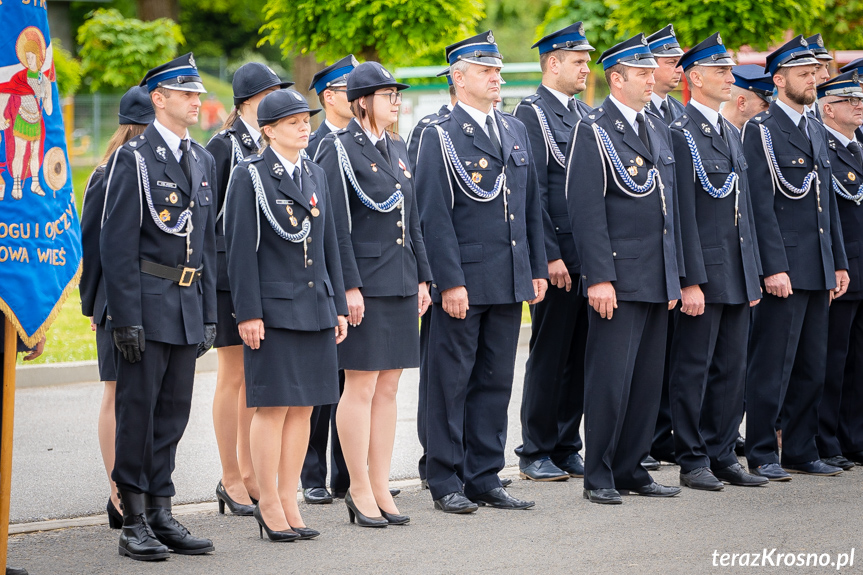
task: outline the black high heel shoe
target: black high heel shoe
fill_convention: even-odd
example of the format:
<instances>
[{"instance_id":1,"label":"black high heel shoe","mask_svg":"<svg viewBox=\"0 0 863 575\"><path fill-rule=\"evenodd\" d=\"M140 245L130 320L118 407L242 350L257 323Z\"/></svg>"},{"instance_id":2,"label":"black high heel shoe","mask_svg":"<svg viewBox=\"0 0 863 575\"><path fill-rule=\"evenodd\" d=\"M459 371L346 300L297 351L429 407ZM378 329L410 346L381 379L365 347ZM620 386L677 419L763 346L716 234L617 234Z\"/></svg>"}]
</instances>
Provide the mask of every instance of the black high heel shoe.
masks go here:
<instances>
[{"instance_id":1,"label":"black high heel shoe","mask_svg":"<svg viewBox=\"0 0 863 575\"><path fill-rule=\"evenodd\" d=\"M320 532L316 530L310 528L304 527L295 527L291 526L291 529L300 535L299 540L310 540L315 538L319 536Z\"/></svg>"},{"instance_id":2,"label":"black high heel shoe","mask_svg":"<svg viewBox=\"0 0 863 575\"><path fill-rule=\"evenodd\" d=\"M410 517L406 515L395 514L391 514L379 508L382 516L391 525L407 525L410 521Z\"/></svg>"},{"instance_id":3,"label":"black high heel shoe","mask_svg":"<svg viewBox=\"0 0 863 575\"><path fill-rule=\"evenodd\" d=\"M275 542L290 542L298 539L302 536L297 532L291 529L283 531L274 531L269 528L264 521L259 506L254 506L253 514L259 525L259 533L262 540L263 538L263 532L266 531L269 540Z\"/></svg>"},{"instance_id":4,"label":"black high heel shoe","mask_svg":"<svg viewBox=\"0 0 863 575\"><path fill-rule=\"evenodd\" d=\"M118 511L114 505L112 500L109 497L106 507L108 518L109 525L111 529L121 529L123 524L123 518L122 514Z\"/></svg>"},{"instance_id":5,"label":"black high heel shoe","mask_svg":"<svg viewBox=\"0 0 863 575\"><path fill-rule=\"evenodd\" d=\"M228 494L220 480L216 489L216 493L218 504L220 514L225 514L225 508L226 504L231 514L239 516L252 516L254 509L253 505L240 504L233 500Z\"/></svg>"},{"instance_id":6,"label":"black high heel shoe","mask_svg":"<svg viewBox=\"0 0 863 575\"><path fill-rule=\"evenodd\" d=\"M379 517L368 517L362 514L355 505L350 492L348 489L345 495L345 503L348 509L350 522L354 524L355 520L358 526L365 527L372 527L376 528L387 527L389 522L381 516Z\"/></svg>"}]
</instances>

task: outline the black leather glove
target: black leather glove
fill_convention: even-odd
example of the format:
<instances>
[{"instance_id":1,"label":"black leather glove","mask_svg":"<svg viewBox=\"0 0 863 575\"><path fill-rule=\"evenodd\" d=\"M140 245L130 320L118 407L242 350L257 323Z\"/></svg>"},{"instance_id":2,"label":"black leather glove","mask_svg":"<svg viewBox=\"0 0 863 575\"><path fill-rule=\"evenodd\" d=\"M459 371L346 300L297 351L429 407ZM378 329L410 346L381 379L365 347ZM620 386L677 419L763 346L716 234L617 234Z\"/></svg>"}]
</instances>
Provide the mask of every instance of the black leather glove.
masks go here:
<instances>
[{"instance_id":1,"label":"black leather glove","mask_svg":"<svg viewBox=\"0 0 863 575\"><path fill-rule=\"evenodd\" d=\"M113 329L113 340L115 344L129 363L135 363L141 360L141 355L145 350L145 338L143 326L128 326Z\"/></svg>"},{"instance_id":2,"label":"black leather glove","mask_svg":"<svg viewBox=\"0 0 863 575\"><path fill-rule=\"evenodd\" d=\"M216 335L216 324L204 324L204 341L198 344L197 354L197 358L199 358L203 355L213 346Z\"/></svg>"}]
</instances>

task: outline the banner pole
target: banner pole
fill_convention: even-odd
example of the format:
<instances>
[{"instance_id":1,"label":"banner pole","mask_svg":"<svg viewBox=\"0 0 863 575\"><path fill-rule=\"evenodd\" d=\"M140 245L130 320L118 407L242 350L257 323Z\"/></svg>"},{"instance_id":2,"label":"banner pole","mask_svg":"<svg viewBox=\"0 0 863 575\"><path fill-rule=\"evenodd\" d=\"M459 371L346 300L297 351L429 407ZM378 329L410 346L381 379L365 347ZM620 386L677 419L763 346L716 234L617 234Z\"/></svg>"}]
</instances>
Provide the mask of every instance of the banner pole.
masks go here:
<instances>
[{"instance_id":1,"label":"banner pole","mask_svg":"<svg viewBox=\"0 0 863 575\"><path fill-rule=\"evenodd\" d=\"M14 418L15 372L17 354L17 333L9 318L4 315L5 332L3 372L2 419L0 423L0 568L5 569L7 562L8 541L10 506Z\"/></svg>"}]
</instances>

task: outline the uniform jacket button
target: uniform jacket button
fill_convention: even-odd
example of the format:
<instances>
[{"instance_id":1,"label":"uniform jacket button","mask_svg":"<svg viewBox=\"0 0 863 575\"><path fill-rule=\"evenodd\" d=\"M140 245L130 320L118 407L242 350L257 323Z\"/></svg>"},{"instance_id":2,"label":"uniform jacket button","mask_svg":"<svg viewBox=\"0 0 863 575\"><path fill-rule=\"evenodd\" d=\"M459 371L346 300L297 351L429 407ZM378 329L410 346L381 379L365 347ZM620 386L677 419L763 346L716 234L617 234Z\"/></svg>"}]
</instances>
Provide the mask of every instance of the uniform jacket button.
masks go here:
<instances>
[{"instance_id":1,"label":"uniform jacket button","mask_svg":"<svg viewBox=\"0 0 863 575\"><path fill-rule=\"evenodd\" d=\"M313 264L313 260L312 259L308 259L307 261L307 265L311 266Z\"/></svg>"},{"instance_id":2,"label":"uniform jacket button","mask_svg":"<svg viewBox=\"0 0 863 575\"><path fill-rule=\"evenodd\" d=\"M401 238L398 238L396 241L397 244L400 245L403 243Z\"/></svg>"},{"instance_id":3,"label":"uniform jacket button","mask_svg":"<svg viewBox=\"0 0 863 575\"><path fill-rule=\"evenodd\" d=\"M310 235L306 240L308 244L312 243L312 238Z\"/></svg>"},{"instance_id":4,"label":"uniform jacket button","mask_svg":"<svg viewBox=\"0 0 863 575\"><path fill-rule=\"evenodd\" d=\"M112 316L108 315L107 318L108 320L112 320Z\"/></svg>"},{"instance_id":5,"label":"uniform jacket button","mask_svg":"<svg viewBox=\"0 0 863 575\"><path fill-rule=\"evenodd\" d=\"M514 240L512 240L512 245L515 246L516 246L516 241Z\"/></svg>"},{"instance_id":6,"label":"uniform jacket button","mask_svg":"<svg viewBox=\"0 0 863 575\"><path fill-rule=\"evenodd\" d=\"M510 214L510 220L514 220L515 218L514 214Z\"/></svg>"},{"instance_id":7,"label":"uniform jacket button","mask_svg":"<svg viewBox=\"0 0 863 575\"><path fill-rule=\"evenodd\" d=\"M309 288L313 288L314 287L314 283L315 282L311 281L307 283Z\"/></svg>"}]
</instances>

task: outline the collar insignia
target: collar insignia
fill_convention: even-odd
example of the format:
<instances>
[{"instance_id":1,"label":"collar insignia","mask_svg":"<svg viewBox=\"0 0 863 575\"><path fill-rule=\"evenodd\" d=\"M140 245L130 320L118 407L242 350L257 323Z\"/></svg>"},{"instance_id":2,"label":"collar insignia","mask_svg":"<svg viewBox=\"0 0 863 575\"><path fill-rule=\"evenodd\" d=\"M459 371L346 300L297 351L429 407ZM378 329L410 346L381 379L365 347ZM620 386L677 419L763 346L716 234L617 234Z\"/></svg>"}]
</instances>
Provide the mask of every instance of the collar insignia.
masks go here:
<instances>
[{"instance_id":1,"label":"collar insignia","mask_svg":"<svg viewBox=\"0 0 863 575\"><path fill-rule=\"evenodd\" d=\"M279 176L283 175L285 171L285 169L279 162L275 162L277 163L274 163L272 168L275 173Z\"/></svg>"},{"instance_id":2,"label":"collar insignia","mask_svg":"<svg viewBox=\"0 0 863 575\"><path fill-rule=\"evenodd\" d=\"M248 147L252 147L253 145L253 141L251 137L248 133L243 133L241 138L243 143Z\"/></svg>"},{"instance_id":3,"label":"collar insignia","mask_svg":"<svg viewBox=\"0 0 863 575\"><path fill-rule=\"evenodd\" d=\"M156 148L156 152L162 160L166 160L166 150L163 146L159 146Z\"/></svg>"},{"instance_id":4,"label":"collar insignia","mask_svg":"<svg viewBox=\"0 0 863 575\"><path fill-rule=\"evenodd\" d=\"M615 129L621 133L625 132L625 128L624 124L621 120L617 119L616 121L615 119ZM592 116L591 114L591 118L592 120Z\"/></svg>"},{"instance_id":5,"label":"collar insignia","mask_svg":"<svg viewBox=\"0 0 863 575\"><path fill-rule=\"evenodd\" d=\"M464 132L468 135L473 135L474 131L474 127L469 123L464 123L462 126Z\"/></svg>"},{"instance_id":6,"label":"collar insignia","mask_svg":"<svg viewBox=\"0 0 863 575\"><path fill-rule=\"evenodd\" d=\"M710 126L706 123L702 123L701 126L702 131L707 134L711 134L711 130Z\"/></svg>"}]
</instances>

